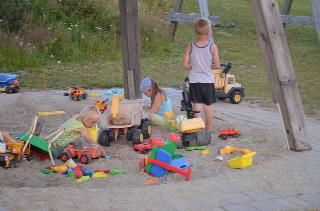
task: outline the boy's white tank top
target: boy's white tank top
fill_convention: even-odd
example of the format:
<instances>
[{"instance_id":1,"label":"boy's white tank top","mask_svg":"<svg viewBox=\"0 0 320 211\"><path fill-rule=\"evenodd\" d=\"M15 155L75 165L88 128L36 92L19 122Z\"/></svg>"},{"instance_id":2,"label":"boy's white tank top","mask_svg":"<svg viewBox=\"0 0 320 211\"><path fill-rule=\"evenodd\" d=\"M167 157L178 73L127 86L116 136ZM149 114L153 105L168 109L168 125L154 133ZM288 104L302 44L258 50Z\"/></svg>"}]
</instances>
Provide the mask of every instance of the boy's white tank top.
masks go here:
<instances>
[{"instance_id":1,"label":"boy's white tank top","mask_svg":"<svg viewBox=\"0 0 320 211\"><path fill-rule=\"evenodd\" d=\"M191 49L190 56L191 64L192 68L189 75L189 83L214 83L214 76L212 72L213 57L212 46L213 42L209 41L207 45L203 46L199 46L194 42L191 43Z\"/></svg>"}]
</instances>

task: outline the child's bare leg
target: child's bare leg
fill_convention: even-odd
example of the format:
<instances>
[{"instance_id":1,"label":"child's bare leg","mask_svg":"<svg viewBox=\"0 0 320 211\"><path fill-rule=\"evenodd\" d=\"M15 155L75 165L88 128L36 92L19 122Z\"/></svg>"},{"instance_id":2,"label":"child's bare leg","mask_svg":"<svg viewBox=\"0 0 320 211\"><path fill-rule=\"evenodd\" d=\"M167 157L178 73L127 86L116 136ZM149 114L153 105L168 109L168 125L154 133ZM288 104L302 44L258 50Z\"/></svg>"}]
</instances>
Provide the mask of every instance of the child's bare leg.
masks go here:
<instances>
[{"instance_id":1,"label":"child's bare leg","mask_svg":"<svg viewBox=\"0 0 320 211\"><path fill-rule=\"evenodd\" d=\"M212 124L213 118L213 110L212 105L204 105L204 111L206 118L206 129L210 131L211 130L213 130Z\"/></svg>"},{"instance_id":2,"label":"child's bare leg","mask_svg":"<svg viewBox=\"0 0 320 211\"><path fill-rule=\"evenodd\" d=\"M195 115L196 118L200 117L201 104L197 103L193 103L194 111L196 112Z\"/></svg>"}]
</instances>

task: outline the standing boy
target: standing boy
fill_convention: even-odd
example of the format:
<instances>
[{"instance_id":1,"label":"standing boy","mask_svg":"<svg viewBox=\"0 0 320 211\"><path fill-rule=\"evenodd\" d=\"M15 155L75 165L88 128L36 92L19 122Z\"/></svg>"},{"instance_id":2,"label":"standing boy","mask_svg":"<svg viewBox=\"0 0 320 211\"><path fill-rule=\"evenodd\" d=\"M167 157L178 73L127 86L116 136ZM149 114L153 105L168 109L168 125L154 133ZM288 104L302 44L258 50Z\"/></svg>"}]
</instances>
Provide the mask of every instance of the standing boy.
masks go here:
<instances>
[{"instance_id":1,"label":"standing boy","mask_svg":"<svg viewBox=\"0 0 320 211\"><path fill-rule=\"evenodd\" d=\"M215 96L214 81L214 76L211 69L220 69L220 62L218 53L218 49L215 43L210 40L211 34L211 25L209 20L200 18L196 21L194 25L194 30L197 35L196 41L190 43L186 48L183 59L182 66L185 69L189 71L189 81L190 85L189 94L190 99L194 106L194 111L200 111L202 104L206 119L206 129L210 131L212 130L212 123L213 113L212 104L216 102ZM199 117L201 113L196 113L194 117Z\"/></svg>"}]
</instances>

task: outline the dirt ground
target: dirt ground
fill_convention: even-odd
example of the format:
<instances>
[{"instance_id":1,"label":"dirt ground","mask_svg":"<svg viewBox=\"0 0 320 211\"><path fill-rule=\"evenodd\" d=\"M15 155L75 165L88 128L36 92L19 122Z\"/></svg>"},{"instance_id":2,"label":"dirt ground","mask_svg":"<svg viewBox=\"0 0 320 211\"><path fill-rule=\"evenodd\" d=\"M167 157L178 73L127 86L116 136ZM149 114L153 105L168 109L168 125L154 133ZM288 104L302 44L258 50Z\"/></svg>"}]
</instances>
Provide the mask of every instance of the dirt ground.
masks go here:
<instances>
[{"instance_id":1,"label":"dirt ground","mask_svg":"<svg viewBox=\"0 0 320 211\"><path fill-rule=\"evenodd\" d=\"M205 157L200 151L194 151L188 152L183 149L177 151L182 154L193 164L193 171L190 186L195 187L205 179L228 178L236 177L243 182L249 182L248 174L252 173L261 177L260 190L286 191L294 188L294 184L288 183L284 177L282 186L273 186L263 180L264 176L262 169L269 168L270 176L282 170L286 160L292 157L292 153L286 149L278 112L274 107L262 107L257 104L251 104L245 101L238 105L231 104L227 101L221 102L214 104L214 125L216 133L220 129L231 126L238 128L241 132L240 138L230 138L226 140L220 140L214 134L213 142L208 148L211 153ZM100 194L108 190L108 197L112 197L110 193L119 192L118 196L122 196L121 191L126 190L132 194L137 189L143 190L147 186L143 180L151 178L138 170L138 162L144 156L132 150L130 143L121 137L121 140L112 143L111 147L106 148L107 153L113 157L109 160L101 158L86 166L88 168L120 169L127 170L127 174L114 176L110 176L106 179L92 179L84 183L77 184L75 180L60 174L45 175L40 172L44 167L51 165L49 161L41 161L36 158L31 161L22 161L17 168L7 169L0 169L0 183L2 199L0 199L0 207L12 210L18 210L22 208L33 209L48 209L71 208L73 203L69 202L75 199L80 201L86 196L85 189L91 194ZM13 95L0 94L0 131L8 131L13 135L17 135L29 129L35 112L63 110L67 113L62 116L49 118L45 120L43 133L47 134L53 131L64 121L77 113L86 105L93 104L100 97L90 97L86 100L80 101L73 101L62 95L68 90L44 90L40 91L27 91ZM215 161L219 147L226 145L249 148L257 152L254 158L254 165L250 168L239 170L234 170L229 168L226 161ZM160 180L160 184L147 188L145 193L165 186L173 188L178 184L185 183L183 177L175 174L169 174ZM179 108L181 91L168 88L167 93L174 101L175 111L179 114ZM153 137L168 138L169 131L165 128L153 127ZM90 208L101 209L100 204L91 201L84 205L85 209ZM18 192L24 199L14 203L6 203ZM118 203L116 210L127 209L128 205L117 198ZM320 122L314 119L308 118L312 122L313 128L320 132ZM106 90L93 90L88 92L104 93ZM37 192L37 194L28 196L28 192ZM50 199L43 196L50 192ZM55 204L46 204L52 199ZM129 198L140 198L134 194ZM310 143L315 143L315 139L310 139ZM129 206L134 209L140 206ZM52 192L57 192L53 196ZM70 194L74 196L72 200Z\"/></svg>"}]
</instances>

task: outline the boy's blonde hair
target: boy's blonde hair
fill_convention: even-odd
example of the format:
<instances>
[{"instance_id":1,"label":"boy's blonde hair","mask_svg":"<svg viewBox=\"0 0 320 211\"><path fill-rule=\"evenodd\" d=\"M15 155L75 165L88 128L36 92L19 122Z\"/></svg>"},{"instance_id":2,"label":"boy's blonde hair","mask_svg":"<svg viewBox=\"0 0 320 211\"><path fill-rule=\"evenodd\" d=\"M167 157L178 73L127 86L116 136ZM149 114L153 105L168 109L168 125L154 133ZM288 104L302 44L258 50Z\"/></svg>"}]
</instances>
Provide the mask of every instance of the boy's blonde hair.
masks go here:
<instances>
[{"instance_id":1,"label":"boy's blonde hair","mask_svg":"<svg viewBox=\"0 0 320 211\"><path fill-rule=\"evenodd\" d=\"M101 114L98 108L94 105L90 105L90 106L85 107L80 113L78 116L79 120L83 121L94 120L100 120L101 116Z\"/></svg>"},{"instance_id":2,"label":"boy's blonde hair","mask_svg":"<svg viewBox=\"0 0 320 211\"><path fill-rule=\"evenodd\" d=\"M205 18L201 18L197 20L196 21L194 24L194 30L197 35L207 35L208 32L211 32L211 24L209 20Z\"/></svg>"}]
</instances>

